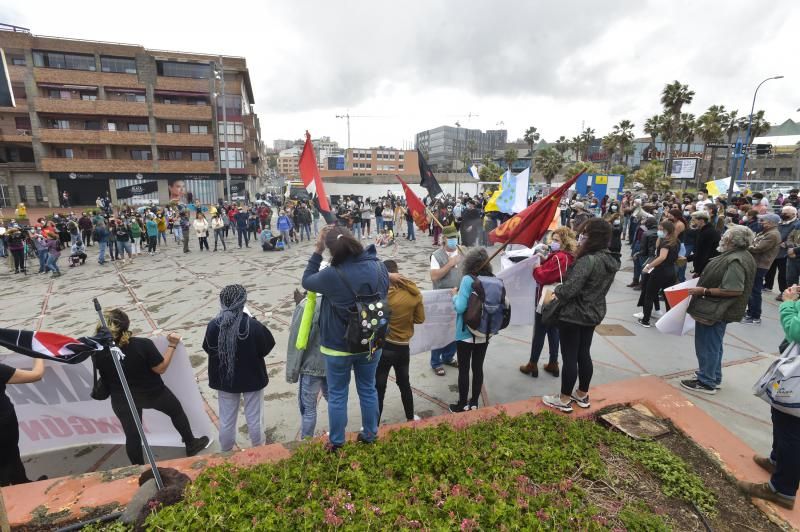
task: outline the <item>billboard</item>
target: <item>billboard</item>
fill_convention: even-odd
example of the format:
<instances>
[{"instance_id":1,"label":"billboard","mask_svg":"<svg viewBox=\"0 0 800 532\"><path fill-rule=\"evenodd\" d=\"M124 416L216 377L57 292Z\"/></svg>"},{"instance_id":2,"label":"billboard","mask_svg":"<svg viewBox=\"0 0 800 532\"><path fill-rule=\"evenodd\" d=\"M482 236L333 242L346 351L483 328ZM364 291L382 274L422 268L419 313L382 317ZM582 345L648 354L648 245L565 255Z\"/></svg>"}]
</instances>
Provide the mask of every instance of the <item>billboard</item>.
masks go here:
<instances>
[{"instance_id":1,"label":"billboard","mask_svg":"<svg viewBox=\"0 0 800 532\"><path fill-rule=\"evenodd\" d=\"M695 179L697 170L699 158L674 158L668 160L666 172L671 179Z\"/></svg>"}]
</instances>

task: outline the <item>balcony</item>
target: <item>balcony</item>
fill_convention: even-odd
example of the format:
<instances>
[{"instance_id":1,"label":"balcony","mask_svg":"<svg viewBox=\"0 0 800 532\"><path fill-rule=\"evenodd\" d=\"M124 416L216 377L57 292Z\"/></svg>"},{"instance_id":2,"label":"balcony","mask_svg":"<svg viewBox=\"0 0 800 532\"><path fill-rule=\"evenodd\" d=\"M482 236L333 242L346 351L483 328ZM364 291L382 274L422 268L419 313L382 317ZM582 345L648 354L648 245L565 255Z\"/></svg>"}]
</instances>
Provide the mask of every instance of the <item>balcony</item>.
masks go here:
<instances>
[{"instance_id":1,"label":"balcony","mask_svg":"<svg viewBox=\"0 0 800 532\"><path fill-rule=\"evenodd\" d=\"M151 134L147 132L112 131L98 130L58 129L40 129L39 133L41 142L45 143L62 144L88 144L111 145L140 146L151 146Z\"/></svg>"},{"instance_id":2,"label":"balcony","mask_svg":"<svg viewBox=\"0 0 800 532\"><path fill-rule=\"evenodd\" d=\"M158 145L163 146L186 147L214 147L214 136L210 134L205 135L199 134L175 133L162 133L160 132L156 134L156 141Z\"/></svg>"},{"instance_id":3,"label":"balcony","mask_svg":"<svg viewBox=\"0 0 800 532\"><path fill-rule=\"evenodd\" d=\"M179 119L209 121L212 117L212 109L210 105L194 105L153 103L154 117L162 119Z\"/></svg>"},{"instance_id":4,"label":"balcony","mask_svg":"<svg viewBox=\"0 0 800 532\"><path fill-rule=\"evenodd\" d=\"M163 76L158 76L156 80L155 89L158 90L169 90L191 92L202 92L209 93L211 88L211 82L207 79L197 79Z\"/></svg>"},{"instance_id":5,"label":"balcony","mask_svg":"<svg viewBox=\"0 0 800 532\"><path fill-rule=\"evenodd\" d=\"M161 160L163 161L158 161L158 167L160 172L169 173L187 173L208 174L219 172L216 161L191 161L187 160L173 161Z\"/></svg>"},{"instance_id":6,"label":"balcony","mask_svg":"<svg viewBox=\"0 0 800 532\"><path fill-rule=\"evenodd\" d=\"M0 106L0 113L28 113L28 100L23 98L24 99L15 99L16 107L4 107Z\"/></svg>"},{"instance_id":7,"label":"balcony","mask_svg":"<svg viewBox=\"0 0 800 532\"><path fill-rule=\"evenodd\" d=\"M126 160L112 159L73 159L51 158L43 158L41 161L41 169L44 171L59 172L120 172L147 173L153 171L153 161Z\"/></svg>"},{"instance_id":8,"label":"balcony","mask_svg":"<svg viewBox=\"0 0 800 532\"><path fill-rule=\"evenodd\" d=\"M0 142L20 143L29 144L32 142L31 130L22 130L10 128L0 129Z\"/></svg>"},{"instance_id":9,"label":"balcony","mask_svg":"<svg viewBox=\"0 0 800 532\"><path fill-rule=\"evenodd\" d=\"M19 82L24 81L25 77L26 67L24 66L8 65L9 77L12 82Z\"/></svg>"},{"instance_id":10,"label":"balcony","mask_svg":"<svg viewBox=\"0 0 800 532\"><path fill-rule=\"evenodd\" d=\"M138 76L134 74L111 73L84 71L62 69L46 68L33 68L34 78L36 82L51 83L71 85L85 85L126 88L145 88L143 84L139 83Z\"/></svg>"},{"instance_id":11,"label":"balcony","mask_svg":"<svg viewBox=\"0 0 800 532\"><path fill-rule=\"evenodd\" d=\"M148 111L147 104L142 102L132 102L101 100L92 101L73 99L57 99L39 98L36 102L36 112L57 113L80 115L128 116L144 117L148 117Z\"/></svg>"}]
</instances>

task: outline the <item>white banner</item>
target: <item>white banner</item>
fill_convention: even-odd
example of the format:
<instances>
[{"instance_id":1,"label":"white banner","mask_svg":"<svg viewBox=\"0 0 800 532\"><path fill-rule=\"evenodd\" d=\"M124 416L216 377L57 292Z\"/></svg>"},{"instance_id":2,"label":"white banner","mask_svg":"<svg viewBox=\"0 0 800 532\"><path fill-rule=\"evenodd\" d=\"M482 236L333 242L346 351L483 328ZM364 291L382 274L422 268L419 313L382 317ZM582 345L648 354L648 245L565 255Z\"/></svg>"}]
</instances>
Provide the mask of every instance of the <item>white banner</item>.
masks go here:
<instances>
[{"instance_id":1,"label":"white banner","mask_svg":"<svg viewBox=\"0 0 800 532\"><path fill-rule=\"evenodd\" d=\"M452 302L452 295L450 289L422 291L423 302L425 309L425 323L414 326L414 334L410 343L410 355L428 352L432 349L444 347L454 341L456 316ZM534 317L536 283L532 276L533 267L539 263L539 257L531 257L500 272L497 277L503 280L512 311L510 325L532 325Z\"/></svg>"},{"instance_id":2,"label":"white banner","mask_svg":"<svg viewBox=\"0 0 800 532\"><path fill-rule=\"evenodd\" d=\"M111 409L110 399L98 402L90 398L93 380L91 359L76 365L47 362L43 380L34 383L7 385L6 391L15 407L19 423L21 452L23 456L80 445L101 444L124 444L125 438L121 425ZM180 342L169 367L163 377L165 383L181 402L196 436L204 435L213 436L216 432L205 410L185 346ZM149 408L143 412L143 422L150 445L182 447L183 442L167 416ZM26 356L14 354L0 357L3 363L20 368L30 368L33 360ZM151 338L160 351L164 351L168 342L165 336Z\"/></svg>"}]
</instances>

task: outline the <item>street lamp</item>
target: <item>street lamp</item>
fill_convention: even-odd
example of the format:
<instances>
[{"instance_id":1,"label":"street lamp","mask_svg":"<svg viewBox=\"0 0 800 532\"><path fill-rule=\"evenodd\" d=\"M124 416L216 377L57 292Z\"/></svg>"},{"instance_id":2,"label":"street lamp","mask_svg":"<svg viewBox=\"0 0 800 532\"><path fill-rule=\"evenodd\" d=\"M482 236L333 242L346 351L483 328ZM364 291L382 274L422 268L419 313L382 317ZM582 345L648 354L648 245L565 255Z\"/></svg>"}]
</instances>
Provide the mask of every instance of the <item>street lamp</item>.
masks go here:
<instances>
[{"instance_id":1,"label":"street lamp","mask_svg":"<svg viewBox=\"0 0 800 532\"><path fill-rule=\"evenodd\" d=\"M759 83L755 90L750 112L747 131L744 145L742 149L747 150L747 146L749 145L754 109L757 94L760 87L767 81L775 79L782 79L784 75L780 75L774 76L765 79ZM743 175L747 152L744 153L740 153L741 159L740 168L738 174L740 180ZM734 189L735 177L732 172L728 189L728 198L731 199Z\"/></svg>"}]
</instances>

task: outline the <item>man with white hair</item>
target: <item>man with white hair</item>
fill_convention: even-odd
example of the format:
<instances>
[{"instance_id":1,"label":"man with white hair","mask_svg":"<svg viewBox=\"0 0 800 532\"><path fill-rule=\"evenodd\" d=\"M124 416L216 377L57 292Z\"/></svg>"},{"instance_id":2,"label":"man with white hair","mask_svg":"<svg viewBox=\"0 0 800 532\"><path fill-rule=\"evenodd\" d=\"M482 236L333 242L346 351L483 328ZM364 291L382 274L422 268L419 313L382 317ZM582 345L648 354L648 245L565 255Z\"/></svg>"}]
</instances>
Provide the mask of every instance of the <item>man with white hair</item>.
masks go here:
<instances>
[{"instance_id":1,"label":"man with white hair","mask_svg":"<svg viewBox=\"0 0 800 532\"><path fill-rule=\"evenodd\" d=\"M765 278L765 287L771 290L774 285L774 281L777 273L778 288L780 293L775 299L782 302L782 295L788 286L792 286L787 283L787 265L788 247L787 240L790 234L799 226L797 218L797 209L791 205L787 205L781 208L780 221L778 228L781 239L777 255L769 269Z\"/></svg>"},{"instance_id":2,"label":"man with white hair","mask_svg":"<svg viewBox=\"0 0 800 532\"><path fill-rule=\"evenodd\" d=\"M778 227L781 220L779 216L772 213L757 216L762 228L756 236L749 250L756 261L757 269L745 317L742 321L743 324L761 324L762 294L765 277L780 248L781 236Z\"/></svg>"},{"instance_id":3,"label":"man with white hair","mask_svg":"<svg viewBox=\"0 0 800 532\"><path fill-rule=\"evenodd\" d=\"M721 238L719 247L720 255L710 260L703 270L696 287L688 289L692 298L687 312L695 319L695 349L698 362L697 378L681 381L681 386L690 391L714 395L721 386L722 374L723 341L727 324L740 321L745 312L756 274L756 261L749 250L753 244L754 236L751 230L743 226L731 225Z\"/></svg>"}]
</instances>

